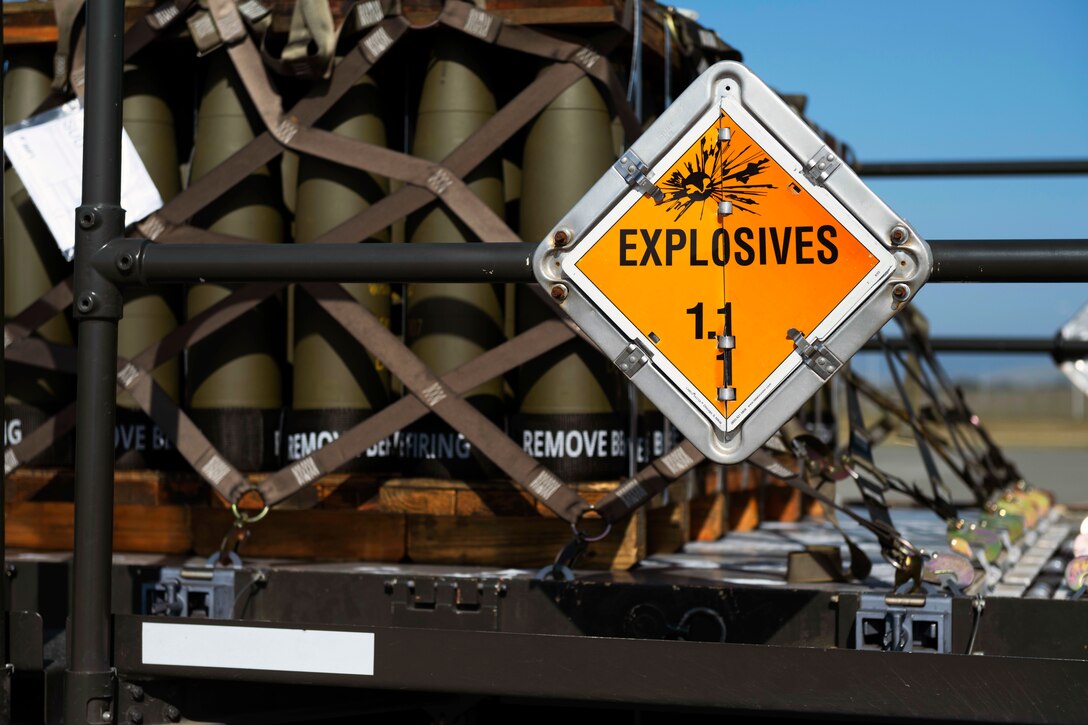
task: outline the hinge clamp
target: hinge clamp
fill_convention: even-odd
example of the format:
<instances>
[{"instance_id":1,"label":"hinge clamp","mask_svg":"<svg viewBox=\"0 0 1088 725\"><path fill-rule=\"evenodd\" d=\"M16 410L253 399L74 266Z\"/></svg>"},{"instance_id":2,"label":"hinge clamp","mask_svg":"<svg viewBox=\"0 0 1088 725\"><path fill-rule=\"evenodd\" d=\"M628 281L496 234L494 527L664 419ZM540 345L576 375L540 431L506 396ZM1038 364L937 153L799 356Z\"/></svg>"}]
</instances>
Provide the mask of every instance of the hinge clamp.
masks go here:
<instances>
[{"instance_id":1,"label":"hinge clamp","mask_svg":"<svg viewBox=\"0 0 1088 725\"><path fill-rule=\"evenodd\" d=\"M822 341L817 338L810 341L798 330L792 328L787 331L787 339L794 341L795 349L801 357L805 365L811 369L823 380L827 380L842 367L843 363Z\"/></svg>"},{"instance_id":2,"label":"hinge clamp","mask_svg":"<svg viewBox=\"0 0 1088 725\"><path fill-rule=\"evenodd\" d=\"M649 167L632 151L628 149L612 167L621 175L627 185L660 204L664 201L664 192L648 179Z\"/></svg>"},{"instance_id":3,"label":"hinge clamp","mask_svg":"<svg viewBox=\"0 0 1088 725\"><path fill-rule=\"evenodd\" d=\"M840 159L825 145L804 164L803 173L810 182L817 186L823 186L831 175L841 164Z\"/></svg>"},{"instance_id":4,"label":"hinge clamp","mask_svg":"<svg viewBox=\"0 0 1088 725\"><path fill-rule=\"evenodd\" d=\"M648 363L650 359L649 355L643 347L637 342L631 342L624 349L613 361L628 378L632 377Z\"/></svg>"}]
</instances>

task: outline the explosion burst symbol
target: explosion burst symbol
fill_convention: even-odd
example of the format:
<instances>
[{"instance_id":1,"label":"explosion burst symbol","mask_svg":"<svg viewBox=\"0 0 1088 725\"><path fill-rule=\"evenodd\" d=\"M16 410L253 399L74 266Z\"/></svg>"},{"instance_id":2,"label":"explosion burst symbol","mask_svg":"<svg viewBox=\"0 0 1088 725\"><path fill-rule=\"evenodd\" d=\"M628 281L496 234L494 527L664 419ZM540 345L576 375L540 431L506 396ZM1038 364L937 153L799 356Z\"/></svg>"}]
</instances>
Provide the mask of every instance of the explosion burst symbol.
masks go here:
<instances>
[{"instance_id":1,"label":"explosion burst symbol","mask_svg":"<svg viewBox=\"0 0 1088 725\"><path fill-rule=\"evenodd\" d=\"M734 153L728 141L723 144L710 143L708 149L707 136L700 138L699 149L684 163L687 173L676 170L660 185L665 193L669 211L678 211L675 220L679 220L695 203L700 202L700 219L707 201L732 201L736 210L757 214L758 199L776 187L771 184L755 184L749 183L765 170L769 160L758 147L751 153L752 143Z\"/></svg>"}]
</instances>

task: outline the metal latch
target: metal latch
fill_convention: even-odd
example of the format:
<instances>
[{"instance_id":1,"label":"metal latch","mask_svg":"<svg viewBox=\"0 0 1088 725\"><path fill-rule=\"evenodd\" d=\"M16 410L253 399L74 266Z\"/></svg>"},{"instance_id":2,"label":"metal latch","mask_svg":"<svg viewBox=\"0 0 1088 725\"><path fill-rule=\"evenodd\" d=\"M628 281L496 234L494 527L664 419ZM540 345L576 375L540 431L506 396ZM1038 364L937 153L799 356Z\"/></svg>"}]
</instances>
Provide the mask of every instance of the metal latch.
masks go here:
<instances>
[{"instance_id":1,"label":"metal latch","mask_svg":"<svg viewBox=\"0 0 1088 725\"><path fill-rule=\"evenodd\" d=\"M507 581L500 579L492 580L472 578L447 579L424 577L402 579L398 577L386 580L383 588L390 599L393 626L425 626L440 629L466 629L476 631L498 630L500 605L508 590Z\"/></svg>"},{"instance_id":2,"label":"metal latch","mask_svg":"<svg viewBox=\"0 0 1088 725\"><path fill-rule=\"evenodd\" d=\"M902 595L874 593L862 593L855 621L855 649L877 651L947 653L951 651L952 641L952 597L929 595Z\"/></svg>"},{"instance_id":3,"label":"metal latch","mask_svg":"<svg viewBox=\"0 0 1088 725\"><path fill-rule=\"evenodd\" d=\"M804 164L803 173L808 180L815 185L822 186L836 169L840 166L841 162L837 156L825 145Z\"/></svg>"},{"instance_id":4,"label":"metal latch","mask_svg":"<svg viewBox=\"0 0 1088 725\"><path fill-rule=\"evenodd\" d=\"M626 346L622 352L613 360L614 364L630 379L649 362L650 357L648 352L637 342L632 342Z\"/></svg>"},{"instance_id":5,"label":"metal latch","mask_svg":"<svg viewBox=\"0 0 1088 725\"><path fill-rule=\"evenodd\" d=\"M810 341L799 331L791 327L787 332L787 338L794 342L796 350L801 357L805 365L811 369L824 380L828 379L842 367L842 361L818 338Z\"/></svg>"},{"instance_id":6,"label":"metal latch","mask_svg":"<svg viewBox=\"0 0 1088 725\"><path fill-rule=\"evenodd\" d=\"M159 581L143 585L143 609L145 614L216 619L232 619L235 602L235 569L226 567L165 567L160 570Z\"/></svg>"},{"instance_id":7,"label":"metal latch","mask_svg":"<svg viewBox=\"0 0 1088 725\"><path fill-rule=\"evenodd\" d=\"M649 168L633 151L629 150L612 166L623 178L627 185L652 199L659 204L664 201L664 192L659 188L648 178Z\"/></svg>"}]
</instances>

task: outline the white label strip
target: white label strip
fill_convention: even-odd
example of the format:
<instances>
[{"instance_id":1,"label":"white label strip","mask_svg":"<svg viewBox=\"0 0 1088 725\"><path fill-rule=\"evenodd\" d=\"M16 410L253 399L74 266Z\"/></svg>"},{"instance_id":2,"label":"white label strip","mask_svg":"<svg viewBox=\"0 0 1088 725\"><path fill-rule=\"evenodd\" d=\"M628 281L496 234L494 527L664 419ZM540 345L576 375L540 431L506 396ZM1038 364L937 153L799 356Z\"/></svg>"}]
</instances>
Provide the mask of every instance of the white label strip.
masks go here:
<instances>
[{"instance_id":1,"label":"white label strip","mask_svg":"<svg viewBox=\"0 0 1088 725\"><path fill-rule=\"evenodd\" d=\"M62 254L70 261L74 252L75 228L75 208L81 204L84 111L78 98L60 107L4 128L4 150L22 181L31 199L52 233ZM163 201L126 131L122 131L121 158L121 206L125 209L127 223L137 222L162 207Z\"/></svg>"},{"instance_id":2,"label":"white label strip","mask_svg":"<svg viewBox=\"0 0 1088 725\"><path fill-rule=\"evenodd\" d=\"M374 634L361 632L147 622L142 623L142 662L146 665L153 665L373 676L374 671Z\"/></svg>"}]
</instances>

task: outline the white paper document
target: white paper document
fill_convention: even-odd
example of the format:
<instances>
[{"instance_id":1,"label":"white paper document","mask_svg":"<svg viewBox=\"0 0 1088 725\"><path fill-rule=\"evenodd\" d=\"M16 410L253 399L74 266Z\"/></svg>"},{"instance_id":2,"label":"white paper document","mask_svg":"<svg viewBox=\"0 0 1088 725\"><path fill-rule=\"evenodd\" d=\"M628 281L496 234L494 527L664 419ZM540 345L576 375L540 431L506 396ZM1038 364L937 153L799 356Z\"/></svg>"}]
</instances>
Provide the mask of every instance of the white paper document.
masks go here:
<instances>
[{"instance_id":1,"label":"white paper document","mask_svg":"<svg viewBox=\"0 0 1088 725\"><path fill-rule=\"evenodd\" d=\"M84 110L78 98L58 108L4 128L4 150L42 217L47 224L65 258L70 260L74 252L75 210L81 203ZM122 131L122 160L121 205L126 211L126 224L139 221L164 205L161 197L127 134Z\"/></svg>"}]
</instances>

